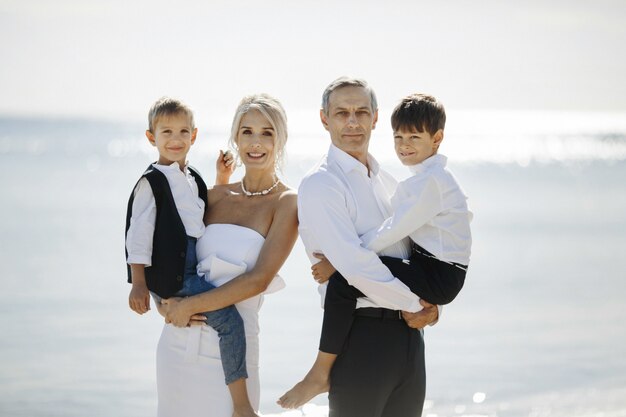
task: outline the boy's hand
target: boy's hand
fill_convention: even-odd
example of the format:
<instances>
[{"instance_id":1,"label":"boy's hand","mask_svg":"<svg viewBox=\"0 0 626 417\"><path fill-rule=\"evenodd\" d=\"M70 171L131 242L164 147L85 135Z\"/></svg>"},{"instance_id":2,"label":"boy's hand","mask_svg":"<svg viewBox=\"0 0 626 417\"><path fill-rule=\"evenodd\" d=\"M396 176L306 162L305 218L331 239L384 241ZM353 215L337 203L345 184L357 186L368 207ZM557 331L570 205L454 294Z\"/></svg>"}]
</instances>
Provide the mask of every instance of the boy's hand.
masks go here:
<instances>
[{"instance_id":1,"label":"boy's hand","mask_svg":"<svg viewBox=\"0 0 626 417\"><path fill-rule=\"evenodd\" d=\"M402 312L402 316L405 321L409 327L417 329L421 329L430 324L436 321L438 317L438 310L437 306L420 299L420 303L424 308L416 313L412 313L404 311Z\"/></svg>"},{"instance_id":2,"label":"boy's hand","mask_svg":"<svg viewBox=\"0 0 626 417\"><path fill-rule=\"evenodd\" d=\"M322 253L313 253L313 256L321 261L311 266L312 274L315 281L321 284L329 280L329 278L337 271Z\"/></svg>"},{"instance_id":3,"label":"boy's hand","mask_svg":"<svg viewBox=\"0 0 626 417\"><path fill-rule=\"evenodd\" d=\"M143 314L150 310L150 297L149 292L146 286L138 285L133 285L131 291L129 295L129 305L132 310L139 314Z\"/></svg>"},{"instance_id":4,"label":"boy's hand","mask_svg":"<svg viewBox=\"0 0 626 417\"><path fill-rule=\"evenodd\" d=\"M230 151L223 152L221 149L220 153L217 159L216 164L216 185L220 185L229 184L230 178L236 167L234 163L235 161L234 157Z\"/></svg>"}]
</instances>

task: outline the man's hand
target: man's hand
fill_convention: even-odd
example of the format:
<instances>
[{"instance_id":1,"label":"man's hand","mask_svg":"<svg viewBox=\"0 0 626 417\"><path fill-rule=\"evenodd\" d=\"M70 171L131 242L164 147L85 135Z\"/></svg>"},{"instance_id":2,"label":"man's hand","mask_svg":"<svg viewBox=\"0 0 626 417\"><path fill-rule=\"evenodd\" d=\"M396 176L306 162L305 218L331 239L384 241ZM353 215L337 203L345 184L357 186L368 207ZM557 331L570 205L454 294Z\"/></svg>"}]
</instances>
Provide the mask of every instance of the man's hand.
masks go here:
<instances>
[{"instance_id":1,"label":"man's hand","mask_svg":"<svg viewBox=\"0 0 626 417\"><path fill-rule=\"evenodd\" d=\"M421 329L430 324L434 322L438 319L438 310L437 306L420 299L420 303L424 308L420 311L413 313L403 311L402 316L405 321L409 327L417 329Z\"/></svg>"},{"instance_id":2,"label":"man's hand","mask_svg":"<svg viewBox=\"0 0 626 417\"><path fill-rule=\"evenodd\" d=\"M313 253L313 256L321 261L311 266L312 274L315 280L319 285L329 280L329 278L337 271L322 253Z\"/></svg>"},{"instance_id":3,"label":"man's hand","mask_svg":"<svg viewBox=\"0 0 626 417\"><path fill-rule=\"evenodd\" d=\"M132 310L139 314L143 314L150 310L150 297L148 289L145 285L133 284L131 291L129 295L129 305Z\"/></svg>"}]
</instances>

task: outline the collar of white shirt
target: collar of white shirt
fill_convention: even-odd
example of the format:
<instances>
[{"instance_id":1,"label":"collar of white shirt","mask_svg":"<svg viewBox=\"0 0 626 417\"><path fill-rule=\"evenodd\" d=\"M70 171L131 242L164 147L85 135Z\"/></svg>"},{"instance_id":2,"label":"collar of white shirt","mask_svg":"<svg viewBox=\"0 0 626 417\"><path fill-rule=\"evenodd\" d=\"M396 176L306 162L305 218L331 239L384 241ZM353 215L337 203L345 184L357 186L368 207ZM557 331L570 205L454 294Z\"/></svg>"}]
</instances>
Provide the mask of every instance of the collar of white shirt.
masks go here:
<instances>
[{"instance_id":1,"label":"collar of white shirt","mask_svg":"<svg viewBox=\"0 0 626 417\"><path fill-rule=\"evenodd\" d=\"M181 171L179 163L176 161L169 165L154 163L151 165L163 172L171 170L177 170L185 174L186 176L188 173L188 162L186 162L184 166L182 171Z\"/></svg>"},{"instance_id":2,"label":"collar of white shirt","mask_svg":"<svg viewBox=\"0 0 626 417\"><path fill-rule=\"evenodd\" d=\"M441 154L435 154L422 162L415 165L409 166L410 171L414 174L418 174L423 172L430 168L430 167L439 166L445 167L447 162L447 157Z\"/></svg>"},{"instance_id":3,"label":"collar of white shirt","mask_svg":"<svg viewBox=\"0 0 626 417\"><path fill-rule=\"evenodd\" d=\"M367 176L369 176L368 168L355 158L350 155L333 144L331 144L328 153L327 159L329 162L336 163L344 173L348 173L353 170L358 170ZM367 157L369 168L373 175L378 175L380 169L380 165L372 155L368 153L368 157Z\"/></svg>"}]
</instances>

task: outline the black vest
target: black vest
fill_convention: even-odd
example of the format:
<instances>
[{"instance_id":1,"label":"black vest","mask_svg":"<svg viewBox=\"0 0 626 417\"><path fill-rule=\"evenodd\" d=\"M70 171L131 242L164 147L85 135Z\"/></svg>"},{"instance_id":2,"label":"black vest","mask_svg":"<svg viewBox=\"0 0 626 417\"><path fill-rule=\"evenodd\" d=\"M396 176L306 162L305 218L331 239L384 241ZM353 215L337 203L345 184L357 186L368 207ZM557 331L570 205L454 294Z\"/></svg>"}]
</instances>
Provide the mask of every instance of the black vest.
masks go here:
<instances>
[{"instance_id":1,"label":"black vest","mask_svg":"<svg viewBox=\"0 0 626 417\"><path fill-rule=\"evenodd\" d=\"M187 246L187 235L173 198L169 184L165 175L150 164L140 179L145 177L150 185L156 202L156 217L153 244L151 266L145 268L146 281L148 289L163 298L169 298L178 292L182 287ZM207 207L207 187L199 174L195 169L188 167L189 171L196 181L199 196ZM134 192L139 180L132 191L127 207L126 226L126 237L129 229L134 197ZM127 264L128 282L132 282L130 265ZM128 254L126 249L126 259Z\"/></svg>"}]
</instances>

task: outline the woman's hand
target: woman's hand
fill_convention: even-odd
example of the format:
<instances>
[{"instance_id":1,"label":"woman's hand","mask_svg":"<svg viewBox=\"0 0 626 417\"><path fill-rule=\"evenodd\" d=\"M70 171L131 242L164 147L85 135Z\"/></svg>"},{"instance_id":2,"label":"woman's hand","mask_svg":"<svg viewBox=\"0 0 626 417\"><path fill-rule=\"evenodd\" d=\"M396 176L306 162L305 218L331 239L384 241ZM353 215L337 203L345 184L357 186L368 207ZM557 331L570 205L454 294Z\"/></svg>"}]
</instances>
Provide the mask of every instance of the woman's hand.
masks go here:
<instances>
[{"instance_id":1,"label":"woman's hand","mask_svg":"<svg viewBox=\"0 0 626 417\"><path fill-rule=\"evenodd\" d=\"M324 283L337 271L322 253L313 253L313 256L321 261L311 266L312 273L314 280L320 284Z\"/></svg>"},{"instance_id":2,"label":"woman's hand","mask_svg":"<svg viewBox=\"0 0 626 417\"><path fill-rule=\"evenodd\" d=\"M191 316L188 326L201 325L205 325L207 319L205 315L199 314L195 314ZM165 304L160 302L156 303L158 313L165 318L169 310L170 306L169 304Z\"/></svg>"},{"instance_id":3,"label":"woman's hand","mask_svg":"<svg viewBox=\"0 0 626 417\"><path fill-rule=\"evenodd\" d=\"M402 316L405 321L410 328L420 329L436 321L438 317L438 310L437 306L420 299L420 303L424 308L416 313L412 313L404 311L402 312Z\"/></svg>"},{"instance_id":4,"label":"woman's hand","mask_svg":"<svg viewBox=\"0 0 626 417\"><path fill-rule=\"evenodd\" d=\"M216 161L216 180L215 184L220 185L229 184L230 178L236 167L234 157L230 151L225 151L220 150L220 153Z\"/></svg>"},{"instance_id":5,"label":"woman's hand","mask_svg":"<svg viewBox=\"0 0 626 417\"><path fill-rule=\"evenodd\" d=\"M185 298L172 297L172 298L161 300L161 307L159 310L163 312L165 317L165 322L169 324L170 323L177 327L186 327L191 324L193 314L186 309Z\"/></svg>"}]
</instances>

